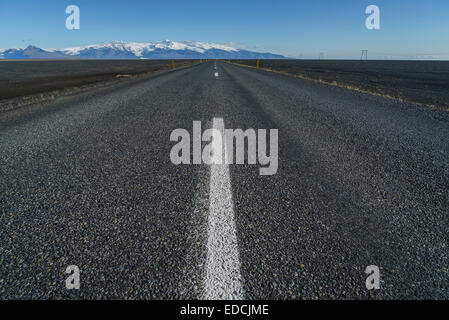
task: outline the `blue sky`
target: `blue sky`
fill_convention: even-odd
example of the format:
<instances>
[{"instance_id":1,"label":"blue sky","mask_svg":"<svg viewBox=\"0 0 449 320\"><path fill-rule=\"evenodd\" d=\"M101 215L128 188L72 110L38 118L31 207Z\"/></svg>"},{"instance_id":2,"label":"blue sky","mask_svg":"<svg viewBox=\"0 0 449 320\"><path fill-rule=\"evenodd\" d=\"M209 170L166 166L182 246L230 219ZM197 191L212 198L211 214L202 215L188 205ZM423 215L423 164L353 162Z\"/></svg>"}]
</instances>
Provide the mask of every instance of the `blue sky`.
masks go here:
<instances>
[{"instance_id":1,"label":"blue sky","mask_svg":"<svg viewBox=\"0 0 449 320\"><path fill-rule=\"evenodd\" d=\"M292 57L317 58L320 52L324 52L326 58L360 58L360 49L368 49L371 58L434 58L449 59L449 0L370 0L297 0L259 1L243 0L209 1L197 0L193 1L109 0L0 0L0 48L23 47L32 44L42 48L61 48L120 40L143 42L168 39L177 41L191 40L230 44L256 51L266 51L283 54ZM365 26L365 8L372 4L379 6L381 13L381 30L368 30ZM65 8L72 4L79 6L81 13L81 30L66 30L65 25L66 16Z\"/></svg>"}]
</instances>

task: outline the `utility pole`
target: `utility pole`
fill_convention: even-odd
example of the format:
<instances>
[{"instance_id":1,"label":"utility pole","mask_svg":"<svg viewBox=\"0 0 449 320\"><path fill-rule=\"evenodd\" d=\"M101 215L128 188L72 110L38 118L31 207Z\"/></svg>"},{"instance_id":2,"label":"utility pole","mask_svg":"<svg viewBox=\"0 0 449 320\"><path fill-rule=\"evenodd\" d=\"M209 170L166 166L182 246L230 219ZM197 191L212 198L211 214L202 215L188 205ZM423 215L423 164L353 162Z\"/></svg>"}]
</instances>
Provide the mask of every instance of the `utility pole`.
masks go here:
<instances>
[{"instance_id":1,"label":"utility pole","mask_svg":"<svg viewBox=\"0 0 449 320\"><path fill-rule=\"evenodd\" d=\"M367 61L368 59L368 50L361 50L361 61Z\"/></svg>"}]
</instances>

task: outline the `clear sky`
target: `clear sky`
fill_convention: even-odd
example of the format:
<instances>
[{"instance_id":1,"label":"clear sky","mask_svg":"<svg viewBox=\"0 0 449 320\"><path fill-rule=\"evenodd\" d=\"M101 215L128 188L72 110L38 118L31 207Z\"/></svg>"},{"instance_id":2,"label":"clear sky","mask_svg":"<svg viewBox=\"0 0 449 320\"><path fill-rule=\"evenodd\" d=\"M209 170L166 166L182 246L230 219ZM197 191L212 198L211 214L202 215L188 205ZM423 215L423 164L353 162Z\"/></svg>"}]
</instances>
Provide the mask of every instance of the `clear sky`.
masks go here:
<instances>
[{"instance_id":1,"label":"clear sky","mask_svg":"<svg viewBox=\"0 0 449 320\"><path fill-rule=\"evenodd\" d=\"M190 40L230 44L251 50L278 53L292 57L317 58L320 52L324 52L326 58L360 58L360 49L368 49L370 58L430 58L449 59L449 0L272 0L268 1L234 0L218 1L188 0L184 1L170 0L163 1L141 0L69 0L0 0L0 48L24 47L30 44L43 48L59 48L108 42L114 40L145 42L169 39L177 41ZM66 30L65 25L66 16L65 9L70 4L78 5L81 13L81 30ZM368 30L365 26L365 8L369 5L376 5L380 8L381 30Z\"/></svg>"}]
</instances>

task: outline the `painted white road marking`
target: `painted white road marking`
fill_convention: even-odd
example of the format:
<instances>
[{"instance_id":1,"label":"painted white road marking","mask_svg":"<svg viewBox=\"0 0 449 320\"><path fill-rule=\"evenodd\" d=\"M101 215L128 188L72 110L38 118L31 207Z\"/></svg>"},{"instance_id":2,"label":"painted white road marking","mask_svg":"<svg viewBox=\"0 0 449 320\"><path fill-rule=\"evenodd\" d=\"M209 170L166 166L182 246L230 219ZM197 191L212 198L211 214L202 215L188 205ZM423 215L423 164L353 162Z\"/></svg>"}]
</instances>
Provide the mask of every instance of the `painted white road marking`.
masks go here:
<instances>
[{"instance_id":1,"label":"painted white road marking","mask_svg":"<svg viewBox=\"0 0 449 320\"><path fill-rule=\"evenodd\" d=\"M242 279L240 272L240 263L239 254L234 217L234 207L233 203L230 178L229 165L225 164L210 164L210 184L208 230L206 272L204 287L204 299L211 300L236 300L243 299ZM216 156L222 156L226 157L226 144L220 142L217 131L221 132L221 136L224 140L224 120L221 118L213 118L213 128L217 130L213 133L212 140L212 159L211 163L225 163L224 158L217 161ZM214 152L220 148L223 148L222 152Z\"/></svg>"},{"instance_id":2,"label":"painted white road marking","mask_svg":"<svg viewBox=\"0 0 449 320\"><path fill-rule=\"evenodd\" d=\"M215 77L218 77L219 75L219 73L217 72L215 72Z\"/></svg>"}]
</instances>

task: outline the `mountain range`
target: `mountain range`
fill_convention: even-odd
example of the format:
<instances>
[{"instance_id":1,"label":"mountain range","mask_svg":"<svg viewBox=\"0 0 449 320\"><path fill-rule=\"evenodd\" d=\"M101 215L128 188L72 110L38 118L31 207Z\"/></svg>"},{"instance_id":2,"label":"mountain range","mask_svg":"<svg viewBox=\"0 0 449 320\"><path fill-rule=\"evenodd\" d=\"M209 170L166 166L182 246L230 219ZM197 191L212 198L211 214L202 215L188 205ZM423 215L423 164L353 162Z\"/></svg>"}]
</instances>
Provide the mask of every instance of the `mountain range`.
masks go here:
<instances>
[{"instance_id":1,"label":"mountain range","mask_svg":"<svg viewBox=\"0 0 449 320\"><path fill-rule=\"evenodd\" d=\"M109 43L76 47L61 49L42 49L31 45L25 48L5 49L0 49L0 59L287 59L284 56L270 53L264 53L234 48L230 46L210 43L191 41L187 41L177 42L169 40L164 41L140 43L134 42L114 41Z\"/></svg>"}]
</instances>

